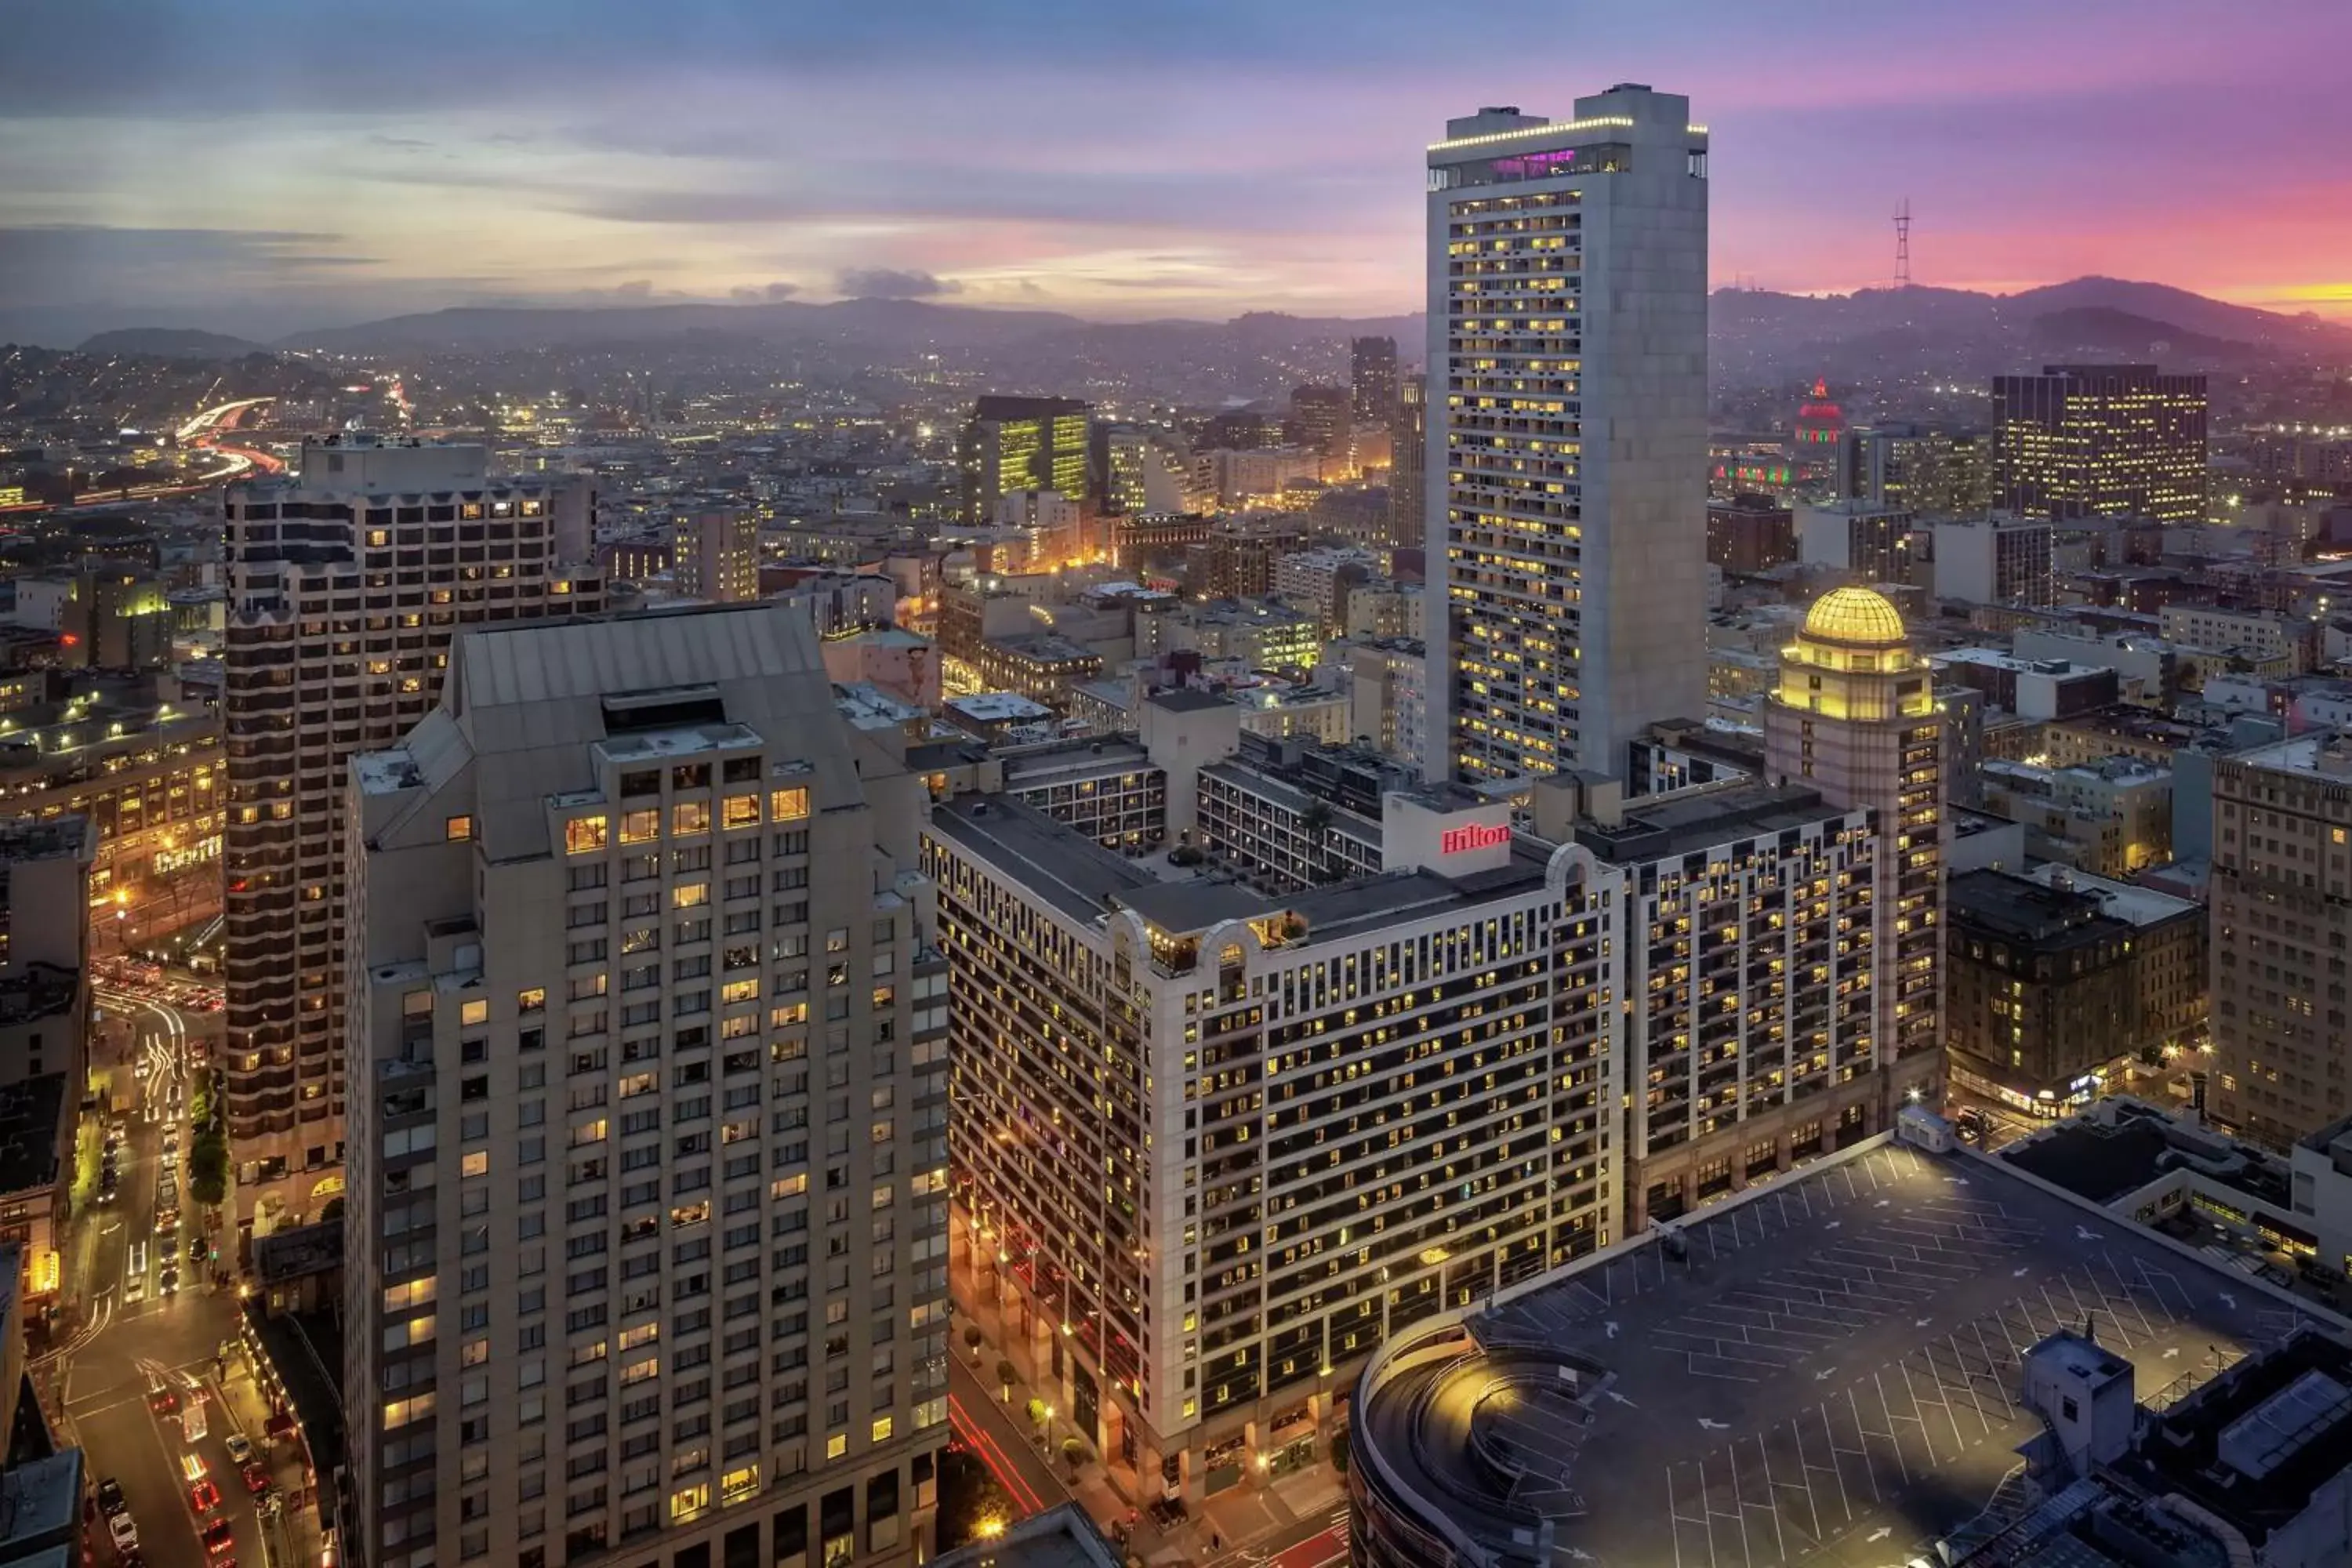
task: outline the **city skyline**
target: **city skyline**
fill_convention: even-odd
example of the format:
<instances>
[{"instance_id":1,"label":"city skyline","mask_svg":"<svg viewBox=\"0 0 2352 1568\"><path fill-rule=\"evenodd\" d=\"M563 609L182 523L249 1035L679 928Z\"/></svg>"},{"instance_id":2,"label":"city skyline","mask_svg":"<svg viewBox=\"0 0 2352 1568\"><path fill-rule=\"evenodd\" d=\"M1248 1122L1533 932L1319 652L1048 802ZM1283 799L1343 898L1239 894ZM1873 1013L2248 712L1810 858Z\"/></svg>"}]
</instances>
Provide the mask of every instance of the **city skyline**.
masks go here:
<instances>
[{"instance_id":1,"label":"city skyline","mask_svg":"<svg viewBox=\"0 0 2352 1568\"><path fill-rule=\"evenodd\" d=\"M1861 11L1793 20L1712 6L1687 26L1618 16L1580 23L1559 49L1433 58L1412 13L1386 4L1340 16L1309 5L1265 19L1220 4L1141 15L1109 34L1059 0L1034 0L1013 14L776 18L729 5L452 15L351 37L275 4L185 18L153 5L36 6L17 34L26 58L0 172L16 198L0 240L0 314L74 309L106 324L184 325L270 335L400 311L494 300L573 303L896 295L1103 318L1215 317L1259 307L1323 314L1403 313L1416 304L1416 205L1399 183L1442 120L1495 102L1540 106L1588 83L1652 79L1703 104L1717 149L1713 283L1840 292L1891 279L1895 204L1910 198L1918 281L2004 291L2095 272L2150 279L2244 303L2352 319L2352 195L2325 153L2352 135L2352 107L2331 96L2316 63L2352 19L2313 0L2270 8L2267 26L2202 37L2185 4L2136 8L2127 32L2107 5L2053 16L2003 0L1966 16ZM2180 107L2186 95L2263 104L2224 137ZM506 73L446 69L453 37ZM1995 45L2030 22L2041 42L2021 63Z\"/></svg>"}]
</instances>

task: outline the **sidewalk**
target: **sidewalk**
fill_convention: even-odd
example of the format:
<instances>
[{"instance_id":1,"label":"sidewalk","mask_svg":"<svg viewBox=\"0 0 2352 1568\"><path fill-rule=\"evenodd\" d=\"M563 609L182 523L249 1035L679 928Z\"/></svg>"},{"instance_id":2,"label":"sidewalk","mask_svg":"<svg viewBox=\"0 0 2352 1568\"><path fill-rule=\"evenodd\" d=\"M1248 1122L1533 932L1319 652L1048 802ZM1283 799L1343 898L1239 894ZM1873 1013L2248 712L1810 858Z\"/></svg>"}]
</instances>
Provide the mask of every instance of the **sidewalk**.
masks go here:
<instances>
[{"instance_id":1,"label":"sidewalk","mask_svg":"<svg viewBox=\"0 0 2352 1568\"><path fill-rule=\"evenodd\" d=\"M257 1458L268 1468L283 1504L276 1520L261 1521L272 1565L308 1564L320 1562L322 1545L316 1507L310 1500L299 1445L270 1438L267 1425L273 1413L257 1381L242 1343L215 1363L223 1369L216 1379L226 1414L254 1444Z\"/></svg>"},{"instance_id":2,"label":"sidewalk","mask_svg":"<svg viewBox=\"0 0 2352 1568\"><path fill-rule=\"evenodd\" d=\"M1196 1568L1321 1518L1344 1500L1344 1483L1325 1459L1275 1480L1234 1487L1206 1500L1174 1526L1162 1529L1148 1511L1160 1495L1156 1479L1150 1484L1114 1455L1097 1453L1090 1435L1080 1435L1068 1420L1065 1400L1039 1363L1019 1305L996 1306L993 1284L980 1285L969 1263L950 1263L950 1294L959 1321L950 1340L951 1353L963 1357L993 1398L999 1361L1012 1362L1016 1373L1006 1405L1020 1427L1029 1427L1025 1408L1034 1397L1054 1409L1042 1447L1057 1475L1116 1547L1118 1525L1134 1517L1124 1553L1154 1568ZM1073 1476L1059 1456L1062 1441L1078 1436L1089 1456ZM985 1339L976 1361L962 1338L964 1327L980 1327Z\"/></svg>"}]
</instances>

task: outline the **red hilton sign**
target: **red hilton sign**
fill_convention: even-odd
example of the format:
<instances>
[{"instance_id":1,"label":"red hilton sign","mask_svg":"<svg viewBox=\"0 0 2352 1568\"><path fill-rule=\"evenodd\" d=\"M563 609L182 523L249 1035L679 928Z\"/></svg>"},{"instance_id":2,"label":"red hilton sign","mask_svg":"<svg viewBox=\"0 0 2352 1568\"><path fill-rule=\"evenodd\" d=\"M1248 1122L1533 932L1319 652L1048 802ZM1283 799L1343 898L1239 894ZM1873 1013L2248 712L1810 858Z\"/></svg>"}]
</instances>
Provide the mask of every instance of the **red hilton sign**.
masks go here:
<instances>
[{"instance_id":1,"label":"red hilton sign","mask_svg":"<svg viewBox=\"0 0 2352 1568\"><path fill-rule=\"evenodd\" d=\"M1443 832L1441 842L1441 854L1447 855L1488 848L1509 843L1512 829L1507 826L1493 826L1474 824Z\"/></svg>"}]
</instances>

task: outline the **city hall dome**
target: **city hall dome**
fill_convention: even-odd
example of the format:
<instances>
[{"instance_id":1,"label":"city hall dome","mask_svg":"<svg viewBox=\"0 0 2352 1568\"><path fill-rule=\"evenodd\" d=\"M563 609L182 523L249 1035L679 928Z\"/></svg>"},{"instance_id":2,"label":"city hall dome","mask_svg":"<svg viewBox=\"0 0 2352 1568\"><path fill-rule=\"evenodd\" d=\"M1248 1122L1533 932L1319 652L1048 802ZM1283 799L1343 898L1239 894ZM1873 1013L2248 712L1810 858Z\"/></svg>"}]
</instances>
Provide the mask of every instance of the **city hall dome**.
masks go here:
<instances>
[{"instance_id":1,"label":"city hall dome","mask_svg":"<svg viewBox=\"0 0 2352 1568\"><path fill-rule=\"evenodd\" d=\"M1904 645L1907 636L1900 613L1885 596L1866 587L1840 587L1822 596L1810 609L1803 626L1804 637L1847 646L1885 647Z\"/></svg>"}]
</instances>

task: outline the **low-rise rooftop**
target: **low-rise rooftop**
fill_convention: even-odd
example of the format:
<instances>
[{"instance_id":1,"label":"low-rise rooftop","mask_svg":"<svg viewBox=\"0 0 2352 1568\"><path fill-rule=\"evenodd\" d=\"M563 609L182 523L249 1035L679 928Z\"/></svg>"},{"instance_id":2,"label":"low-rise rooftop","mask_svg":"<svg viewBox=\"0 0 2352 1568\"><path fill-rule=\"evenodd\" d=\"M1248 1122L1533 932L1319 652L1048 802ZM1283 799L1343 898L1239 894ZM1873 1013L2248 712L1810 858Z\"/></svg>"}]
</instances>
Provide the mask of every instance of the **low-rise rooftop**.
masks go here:
<instances>
[{"instance_id":1,"label":"low-rise rooftop","mask_svg":"<svg viewBox=\"0 0 2352 1568\"><path fill-rule=\"evenodd\" d=\"M2022 1358L2056 1333L2084 1334L2135 1369L2139 1399L2160 1410L2308 1323L2342 1329L2335 1319L1970 1152L1939 1154L1875 1140L1539 1280L1465 1318L1430 1320L1391 1338L1357 1387L1352 1461L1378 1498L1404 1500L1414 1524L1442 1530L1458 1562L1683 1564L1685 1568L1874 1568L1931 1556L1937 1542L2014 1495L2019 1447L2044 1430L2043 1418L2021 1402ZM2262 1403L2251 1393L2205 1425L2218 1434Z\"/></svg>"}]
</instances>

